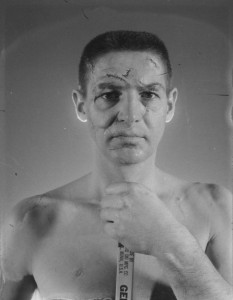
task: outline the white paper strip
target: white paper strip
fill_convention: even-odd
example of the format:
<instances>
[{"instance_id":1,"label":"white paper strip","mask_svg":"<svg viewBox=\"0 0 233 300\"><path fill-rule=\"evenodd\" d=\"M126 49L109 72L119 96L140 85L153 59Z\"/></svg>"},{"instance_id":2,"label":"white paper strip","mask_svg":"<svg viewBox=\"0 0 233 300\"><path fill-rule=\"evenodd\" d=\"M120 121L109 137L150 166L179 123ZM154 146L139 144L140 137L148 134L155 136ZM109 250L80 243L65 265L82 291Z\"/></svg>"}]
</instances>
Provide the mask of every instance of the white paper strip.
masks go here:
<instances>
[{"instance_id":1,"label":"white paper strip","mask_svg":"<svg viewBox=\"0 0 233 300\"><path fill-rule=\"evenodd\" d=\"M116 286L115 300L133 300L133 284L134 262L134 253L120 243L118 243L117 269Z\"/></svg>"}]
</instances>

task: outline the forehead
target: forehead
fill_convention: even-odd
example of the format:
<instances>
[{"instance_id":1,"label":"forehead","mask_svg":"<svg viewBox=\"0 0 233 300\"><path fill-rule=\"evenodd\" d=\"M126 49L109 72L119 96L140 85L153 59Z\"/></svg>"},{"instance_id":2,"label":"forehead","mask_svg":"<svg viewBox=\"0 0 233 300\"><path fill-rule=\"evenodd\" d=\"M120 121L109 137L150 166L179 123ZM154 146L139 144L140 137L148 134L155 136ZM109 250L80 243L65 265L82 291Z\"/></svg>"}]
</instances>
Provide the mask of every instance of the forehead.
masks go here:
<instances>
[{"instance_id":1,"label":"forehead","mask_svg":"<svg viewBox=\"0 0 233 300\"><path fill-rule=\"evenodd\" d=\"M123 79L127 81L145 81L145 82L152 79L152 77L158 80L164 81L165 74L165 70L164 65L162 61L159 56L153 53L148 52L128 51L122 51L120 52L112 52L104 55L98 58L91 73L89 78L90 83L94 83L102 79L114 78L117 79Z\"/></svg>"}]
</instances>

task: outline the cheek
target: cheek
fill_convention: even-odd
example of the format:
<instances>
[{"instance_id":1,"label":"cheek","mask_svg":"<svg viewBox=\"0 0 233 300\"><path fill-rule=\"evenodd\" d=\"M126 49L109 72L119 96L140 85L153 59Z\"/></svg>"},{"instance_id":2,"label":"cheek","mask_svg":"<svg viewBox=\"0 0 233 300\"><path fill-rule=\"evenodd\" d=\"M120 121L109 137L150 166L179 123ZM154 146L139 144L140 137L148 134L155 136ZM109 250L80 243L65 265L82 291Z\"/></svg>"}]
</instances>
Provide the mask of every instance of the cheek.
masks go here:
<instances>
[{"instance_id":1,"label":"cheek","mask_svg":"<svg viewBox=\"0 0 233 300\"><path fill-rule=\"evenodd\" d=\"M163 106L162 106L155 110L149 109L147 109L145 116L145 121L149 128L159 128L162 126L164 126L166 118L166 108Z\"/></svg>"},{"instance_id":2,"label":"cheek","mask_svg":"<svg viewBox=\"0 0 233 300\"><path fill-rule=\"evenodd\" d=\"M90 131L93 138L96 138L98 134L99 134L103 135L105 131L109 126L114 118L112 115L103 111L97 110L94 106L90 106L87 113L88 117L88 126Z\"/></svg>"},{"instance_id":3,"label":"cheek","mask_svg":"<svg viewBox=\"0 0 233 300\"><path fill-rule=\"evenodd\" d=\"M159 109L161 110L155 111L151 111L153 110L148 111L145 117L145 122L150 132L151 130L151 134L150 134L152 141L156 141L156 145L158 143L162 136L165 128L166 114L163 108Z\"/></svg>"}]
</instances>

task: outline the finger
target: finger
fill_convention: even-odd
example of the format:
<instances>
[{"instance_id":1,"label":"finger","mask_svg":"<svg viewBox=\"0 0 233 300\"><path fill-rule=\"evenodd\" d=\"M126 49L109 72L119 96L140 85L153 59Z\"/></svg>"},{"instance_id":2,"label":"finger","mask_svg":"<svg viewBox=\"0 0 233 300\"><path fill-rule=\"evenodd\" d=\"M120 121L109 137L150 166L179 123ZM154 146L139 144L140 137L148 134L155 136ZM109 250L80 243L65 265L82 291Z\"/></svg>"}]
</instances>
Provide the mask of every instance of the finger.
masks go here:
<instances>
[{"instance_id":1,"label":"finger","mask_svg":"<svg viewBox=\"0 0 233 300\"><path fill-rule=\"evenodd\" d=\"M102 210L101 209L100 216L103 221L110 222L118 223L119 221L119 213L115 210L107 208Z\"/></svg>"},{"instance_id":2,"label":"finger","mask_svg":"<svg viewBox=\"0 0 233 300\"><path fill-rule=\"evenodd\" d=\"M104 227L104 229L106 233L107 234L111 237L115 239L119 238L118 237L116 229L114 225L114 223L106 223Z\"/></svg>"},{"instance_id":3,"label":"finger","mask_svg":"<svg viewBox=\"0 0 233 300\"><path fill-rule=\"evenodd\" d=\"M105 191L107 195L108 194L117 194L125 192L128 192L129 188L129 186L133 184L132 182L123 182L121 183L114 183L108 186Z\"/></svg>"},{"instance_id":4,"label":"finger","mask_svg":"<svg viewBox=\"0 0 233 300\"><path fill-rule=\"evenodd\" d=\"M101 208L112 208L119 209L123 208L123 206L124 204L122 199L117 195L110 195L103 197L100 204L101 206Z\"/></svg>"}]
</instances>

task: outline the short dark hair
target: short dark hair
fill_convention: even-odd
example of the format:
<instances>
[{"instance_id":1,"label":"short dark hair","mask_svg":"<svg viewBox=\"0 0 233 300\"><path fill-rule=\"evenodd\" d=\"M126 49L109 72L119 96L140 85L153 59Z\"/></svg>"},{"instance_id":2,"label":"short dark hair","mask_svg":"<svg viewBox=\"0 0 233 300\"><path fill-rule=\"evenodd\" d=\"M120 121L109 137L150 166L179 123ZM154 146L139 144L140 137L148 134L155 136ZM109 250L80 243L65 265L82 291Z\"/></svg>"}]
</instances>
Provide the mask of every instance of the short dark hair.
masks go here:
<instances>
[{"instance_id":1,"label":"short dark hair","mask_svg":"<svg viewBox=\"0 0 233 300\"><path fill-rule=\"evenodd\" d=\"M146 51L150 52L155 53L160 57L166 68L167 82L169 88L172 75L172 69L167 49L163 41L159 37L154 34L148 32L140 31L136 31L120 30L118 31L110 31L99 35L92 39L85 47L81 56L79 67L79 81L82 93L85 95L89 71L94 68L95 62L98 58L102 56L111 52L128 51Z\"/></svg>"}]
</instances>

